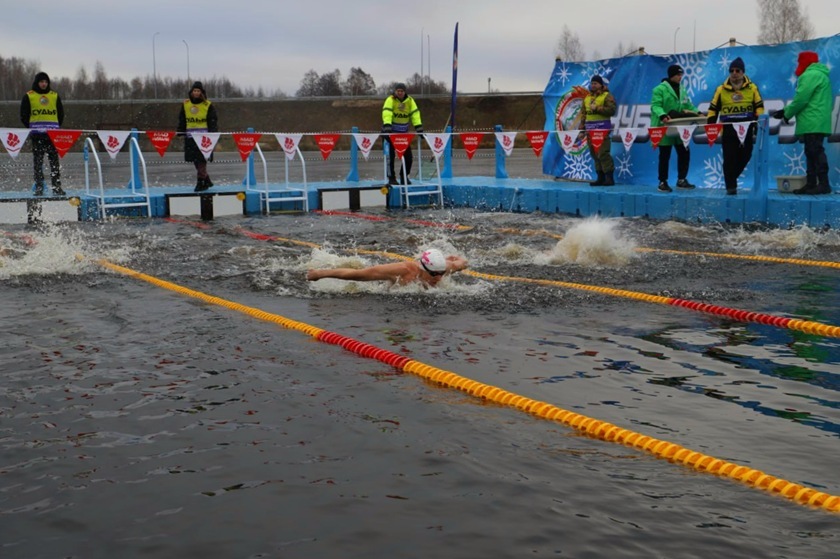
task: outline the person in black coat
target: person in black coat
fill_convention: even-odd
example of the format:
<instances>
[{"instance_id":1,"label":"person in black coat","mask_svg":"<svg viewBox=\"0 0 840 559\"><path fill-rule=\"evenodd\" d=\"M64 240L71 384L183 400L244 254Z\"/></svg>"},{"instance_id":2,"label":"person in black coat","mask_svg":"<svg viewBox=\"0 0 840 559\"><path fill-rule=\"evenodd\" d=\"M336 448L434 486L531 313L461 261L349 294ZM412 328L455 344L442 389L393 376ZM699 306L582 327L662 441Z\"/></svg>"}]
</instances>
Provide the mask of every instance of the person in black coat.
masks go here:
<instances>
[{"instance_id":1,"label":"person in black coat","mask_svg":"<svg viewBox=\"0 0 840 559\"><path fill-rule=\"evenodd\" d=\"M184 146L185 161L193 163L196 169L197 179L195 190L197 192L203 191L213 186L207 171L207 160L191 136L192 133L211 132L218 132L218 121L215 106L208 100L202 83L197 81L192 86L188 98L183 101L180 112L177 130L180 135L186 135ZM212 161L212 152L209 159Z\"/></svg>"},{"instance_id":2,"label":"person in black coat","mask_svg":"<svg viewBox=\"0 0 840 559\"><path fill-rule=\"evenodd\" d=\"M65 193L61 186L59 157L56 149L47 133L48 130L61 128L64 118L64 110L60 96L50 88L50 78L46 72L38 72L35 77L31 89L23 96L20 107L20 119L24 126L30 129L30 137L32 144L35 188L33 193L38 197L44 194L45 179L43 170L44 156L47 155L49 160L51 181L53 194L64 197Z\"/></svg>"}]
</instances>

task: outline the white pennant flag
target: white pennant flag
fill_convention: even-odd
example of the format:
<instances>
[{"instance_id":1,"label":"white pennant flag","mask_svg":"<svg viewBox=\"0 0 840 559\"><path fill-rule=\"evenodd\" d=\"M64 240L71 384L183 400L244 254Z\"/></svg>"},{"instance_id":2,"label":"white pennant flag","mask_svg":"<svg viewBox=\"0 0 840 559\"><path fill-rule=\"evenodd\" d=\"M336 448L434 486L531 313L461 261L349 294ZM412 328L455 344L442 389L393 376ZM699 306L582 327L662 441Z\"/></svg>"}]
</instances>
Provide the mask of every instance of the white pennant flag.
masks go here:
<instances>
[{"instance_id":1,"label":"white pennant flag","mask_svg":"<svg viewBox=\"0 0 840 559\"><path fill-rule=\"evenodd\" d=\"M293 160L297 152L297 148L303 134L281 134L279 133L274 135L285 153L288 160Z\"/></svg>"},{"instance_id":2,"label":"white pennant flag","mask_svg":"<svg viewBox=\"0 0 840 559\"><path fill-rule=\"evenodd\" d=\"M29 134L30 130L26 128L0 128L0 138L4 147L12 158L16 158L24 144Z\"/></svg>"},{"instance_id":3,"label":"white pennant flag","mask_svg":"<svg viewBox=\"0 0 840 559\"><path fill-rule=\"evenodd\" d=\"M366 160L367 160L375 142L378 138L380 134L370 134L354 133L353 135L357 145Z\"/></svg>"},{"instance_id":4,"label":"white pennant flag","mask_svg":"<svg viewBox=\"0 0 840 559\"><path fill-rule=\"evenodd\" d=\"M578 131L558 131L558 135L560 139L560 143L563 150L568 154L575 144L578 135L582 132Z\"/></svg>"},{"instance_id":5,"label":"white pennant flag","mask_svg":"<svg viewBox=\"0 0 840 559\"><path fill-rule=\"evenodd\" d=\"M97 134L105 149L110 155L112 160L115 160L117 155L121 149L131 132L129 131L97 131Z\"/></svg>"},{"instance_id":6,"label":"white pennant flag","mask_svg":"<svg viewBox=\"0 0 840 559\"><path fill-rule=\"evenodd\" d=\"M697 125L679 125L675 127L677 128L678 134L682 141L685 147L688 148L692 137L693 132Z\"/></svg>"},{"instance_id":7,"label":"white pennant flag","mask_svg":"<svg viewBox=\"0 0 840 559\"><path fill-rule=\"evenodd\" d=\"M495 135L497 140L502 147L504 151L506 156L510 156L512 152L514 146L514 142L517 132L496 132Z\"/></svg>"},{"instance_id":8,"label":"white pennant flag","mask_svg":"<svg viewBox=\"0 0 840 559\"><path fill-rule=\"evenodd\" d=\"M743 144L749 130L750 123L746 122L747 123L734 123L733 125L741 144Z\"/></svg>"},{"instance_id":9,"label":"white pennant flag","mask_svg":"<svg viewBox=\"0 0 840 559\"><path fill-rule=\"evenodd\" d=\"M429 133L425 133L424 136L427 142L436 159L439 159L444 152L450 140L451 133L441 133L437 134Z\"/></svg>"},{"instance_id":10,"label":"white pennant flag","mask_svg":"<svg viewBox=\"0 0 840 559\"><path fill-rule=\"evenodd\" d=\"M639 128L625 128L623 129L619 129L619 133L626 151L629 152L639 132Z\"/></svg>"},{"instance_id":11,"label":"white pennant flag","mask_svg":"<svg viewBox=\"0 0 840 559\"><path fill-rule=\"evenodd\" d=\"M209 159L217 143L221 133L215 132L217 133L203 132L204 133L193 132L191 135L199 149L206 159Z\"/></svg>"}]
</instances>

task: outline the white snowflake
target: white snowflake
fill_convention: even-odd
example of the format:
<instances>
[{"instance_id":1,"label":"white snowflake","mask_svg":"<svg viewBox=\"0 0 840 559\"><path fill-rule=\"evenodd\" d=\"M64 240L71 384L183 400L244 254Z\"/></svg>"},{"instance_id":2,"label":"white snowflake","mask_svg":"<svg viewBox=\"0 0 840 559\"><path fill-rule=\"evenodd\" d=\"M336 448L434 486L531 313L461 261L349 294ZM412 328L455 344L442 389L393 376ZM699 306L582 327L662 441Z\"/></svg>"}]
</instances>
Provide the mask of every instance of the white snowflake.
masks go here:
<instances>
[{"instance_id":1,"label":"white snowflake","mask_svg":"<svg viewBox=\"0 0 840 559\"><path fill-rule=\"evenodd\" d=\"M723 53L721 55L719 59L718 65L723 72L728 72L730 63L731 61L728 53L728 49L723 49Z\"/></svg>"},{"instance_id":2,"label":"white snowflake","mask_svg":"<svg viewBox=\"0 0 840 559\"><path fill-rule=\"evenodd\" d=\"M567 64L563 62L556 72L556 76L561 82L562 86L566 87L565 86L567 82L570 79L571 73Z\"/></svg>"},{"instance_id":3,"label":"white snowflake","mask_svg":"<svg viewBox=\"0 0 840 559\"><path fill-rule=\"evenodd\" d=\"M631 157L629 153L625 153L615 157L616 169L619 177L630 177L634 176L632 172L632 162Z\"/></svg>"},{"instance_id":4,"label":"white snowflake","mask_svg":"<svg viewBox=\"0 0 840 559\"><path fill-rule=\"evenodd\" d=\"M684 53L671 58L675 59L676 63L683 67L684 71L684 76L682 82L685 86L690 96L708 88L707 83L706 68L709 58L699 53Z\"/></svg>"},{"instance_id":5,"label":"white snowflake","mask_svg":"<svg viewBox=\"0 0 840 559\"><path fill-rule=\"evenodd\" d=\"M787 168L788 175L805 174L806 170L806 167L804 155L804 148L802 151L794 149L793 155L789 155L787 152L782 154L788 159Z\"/></svg>"},{"instance_id":6,"label":"white snowflake","mask_svg":"<svg viewBox=\"0 0 840 559\"><path fill-rule=\"evenodd\" d=\"M594 177L591 171L593 161L589 151L585 151L578 155L568 155L563 159L564 167L564 171L563 176L568 178L577 179L590 179Z\"/></svg>"},{"instance_id":7,"label":"white snowflake","mask_svg":"<svg viewBox=\"0 0 840 559\"><path fill-rule=\"evenodd\" d=\"M582 78L583 80L581 84L585 86L589 84L592 76L599 75L604 78L608 83L610 76L614 73L614 69L610 68L608 64L604 64L604 60L601 61L589 62L582 64Z\"/></svg>"},{"instance_id":8,"label":"white snowflake","mask_svg":"<svg viewBox=\"0 0 840 559\"><path fill-rule=\"evenodd\" d=\"M704 159L704 165L705 173L703 185L707 188L725 188L725 182L723 172L722 154L718 153L710 158Z\"/></svg>"}]
</instances>

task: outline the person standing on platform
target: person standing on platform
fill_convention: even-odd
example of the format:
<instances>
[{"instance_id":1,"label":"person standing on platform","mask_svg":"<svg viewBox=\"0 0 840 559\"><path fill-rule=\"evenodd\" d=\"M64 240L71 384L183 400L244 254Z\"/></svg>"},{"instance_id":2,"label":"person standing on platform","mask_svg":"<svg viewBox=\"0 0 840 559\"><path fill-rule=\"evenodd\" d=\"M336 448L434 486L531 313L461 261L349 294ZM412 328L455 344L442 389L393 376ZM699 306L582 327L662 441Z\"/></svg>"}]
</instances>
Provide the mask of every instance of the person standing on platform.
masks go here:
<instances>
[{"instance_id":1,"label":"person standing on platform","mask_svg":"<svg viewBox=\"0 0 840 559\"><path fill-rule=\"evenodd\" d=\"M739 57L731 62L729 69L729 77L716 90L707 113L707 123L712 124L718 121L724 123L722 137L723 174L727 195L737 195L737 181L751 159L757 127L756 121L764 112L764 105L758 87L745 73L745 62ZM734 127L729 123L752 122L745 137L741 141Z\"/></svg>"},{"instance_id":2,"label":"person standing on platform","mask_svg":"<svg viewBox=\"0 0 840 559\"><path fill-rule=\"evenodd\" d=\"M669 123L672 119L699 115L698 108L694 106L686 89L681 83L684 72L682 67L676 64L669 66L667 71L668 77L663 79L653 90L651 104L651 127L657 127ZM668 184L669 166L672 148L676 147L678 164L678 180L676 184L677 188L692 189L696 187L687 180L690 162L690 151L683 143L681 139L670 137L666 135L658 145L659 153L658 170L659 190L665 192L673 192Z\"/></svg>"},{"instance_id":3,"label":"person standing on platform","mask_svg":"<svg viewBox=\"0 0 840 559\"><path fill-rule=\"evenodd\" d=\"M590 94L585 97L582 109L584 117L582 125L586 131L595 130L608 130L599 150L595 150L590 137L588 142L591 156L595 163L597 179L589 184L593 186L614 186L614 163L611 153L611 140L609 134L612 124L610 118L616 114L617 108L615 99L600 75L596 75L591 78L589 89Z\"/></svg>"},{"instance_id":4,"label":"person standing on platform","mask_svg":"<svg viewBox=\"0 0 840 559\"><path fill-rule=\"evenodd\" d=\"M396 83L393 94L385 100L382 109L382 133L386 134L385 139L389 146L389 155L388 180L390 185L398 184L395 172L395 151L388 135L392 133L407 133L411 124L417 134L423 134L423 128L421 115L416 103L413 98L407 95L405 83ZM413 157L411 146L409 145L403 155L405 166L404 172L400 173L399 183L404 185L403 178L407 184L412 184L408 178L412 169Z\"/></svg>"},{"instance_id":5,"label":"person standing on platform","mask_svg":"<svg viewBox=\"0 0 840 559\"><path fill-rule=\"evenodd\" d=\"M41 197L44 193L45 179L43 170L44 156L47 155L49 160L52 191L55 196L66 196L61 186L59 157L56 149L47 133L48 130L61 128L64 118L64 111L62 102L59 94L51 89L49 76L44 72L38 72L34 79L32 87L23 97L20 107L20 119L24 126L30 129L33 155L35 190L34 194Z\"/></svg>"},{"instance_id":6,"label":"person standing on platform","mask_svg":"<svg viewBox=\"0 0 840 559\"><path fill-rule=\"evenodd\" d=\"M180 135L186 135L184 146L185 161L193 163L196 170L197 180L194 192L200 192L214 186L207 171L207 160L192 137L191 133L218 132L218 122L216 109L208 99L202 83L197 80L192 86L188 98L182 104L180 112L177 130ZM213 161L212 152L208 160Z\"/></svg>"},{"instance_id":7,"label":"person standing on platform","mask_svg":"<svg viewBox=\"0 0 840 559\"><path fill-rule=\"evenodd\" d=\"M832 192L829 182L829 167L823 143L825 138L831 134L831 122L833 98L828 66L819 62L818 53L811 51L802 51L798 57L798 65L795 74L798 78L794 99L786 107L773 113L773 117L787 122L796 117L795 135L800 136L804 144L804 152L806 159L806 185L793 193L811 195L828 194Z\"/></svg>"}]
</instances>

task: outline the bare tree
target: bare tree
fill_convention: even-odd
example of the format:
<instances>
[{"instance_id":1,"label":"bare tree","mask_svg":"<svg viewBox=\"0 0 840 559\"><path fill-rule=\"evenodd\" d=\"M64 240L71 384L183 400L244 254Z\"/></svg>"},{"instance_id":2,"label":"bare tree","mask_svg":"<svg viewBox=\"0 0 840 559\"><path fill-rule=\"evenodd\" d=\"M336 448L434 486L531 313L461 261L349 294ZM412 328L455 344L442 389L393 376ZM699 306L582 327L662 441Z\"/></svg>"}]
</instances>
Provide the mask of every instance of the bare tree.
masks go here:
<instances>
[{"instance_id":1,"label":"bare tree","mask_svg":"<svg viewBox=\"0 0 840 559\"><path fill-rule=\"evenodd\" d=\"M364 95L373 95L376 91L376 86L375 82L371 76L365 72L359 67L351 67L347 80L342 83L341 87L343 95L353 96Z\"/></svg>"},{"instance_id":2,"label":"bare tree","mask_svg":"<svg viewBox=\"0 0 840 559\"><path fill-rule=\"evenodd\" d=\"M759 27L758 44L773 44L811 39L814 33L814 28L808 17L807 11L802 12L799 0L757 0L757 7L759 18Z\"/></svg>"},{"instance_id":3,"label":"bare tree","mask_svg":"<svg viewBox=\"0 0 840 559\"><path fill-rule=\"evenodd\" d=\"M581 42L577 34L572 31L567 25L564 25L560 39L558 40L556 56L564 61L571 62L578 62L583 61L585 57Z\"/></svg>"},{"instance_id":4,"label":"bare tree","mask_svg":"<svg viewBox=\"0 0 840 559\"><path fill-rule=\"evenodd\" d=\"M634 41L630 41L625 47L624 42L620 41L613 51L613 58L618 58L633 54L637 54L640 47Z\"/></svg>"}]
</instances>

